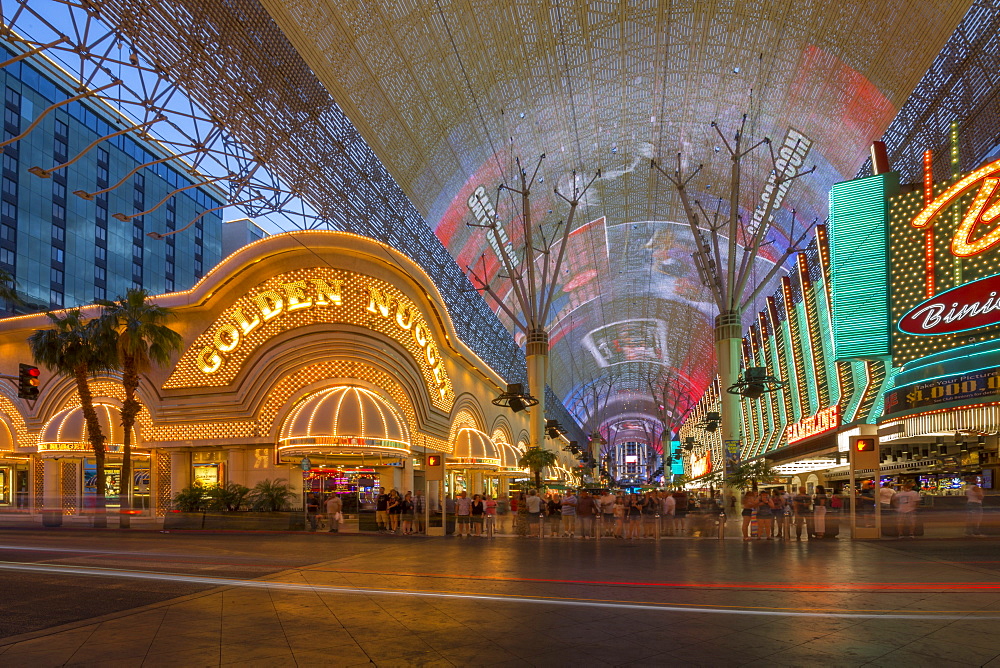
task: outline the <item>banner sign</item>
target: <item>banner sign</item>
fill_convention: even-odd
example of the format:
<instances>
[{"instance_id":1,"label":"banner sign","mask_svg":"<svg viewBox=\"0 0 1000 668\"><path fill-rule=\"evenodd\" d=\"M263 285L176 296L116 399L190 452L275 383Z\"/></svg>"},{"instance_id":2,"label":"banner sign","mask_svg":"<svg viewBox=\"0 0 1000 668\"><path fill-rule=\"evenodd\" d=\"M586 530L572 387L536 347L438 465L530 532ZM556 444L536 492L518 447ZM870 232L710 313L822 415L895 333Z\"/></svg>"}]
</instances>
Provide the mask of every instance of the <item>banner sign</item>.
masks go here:
<instances>
[{"instance_id":1,"label":"banner sign","mask_svg":"<svg viewBox=\"0 0 1000 668\"><path fill-rule=\"evenodd\" d=\"M884 415L946 402L971 400L1000 394L1000 366L994 368L971 372L910 384L886 393Z\"/></svg>"},{"instance_id":2,"label":"banner sign","mask_svg":"<svg viewBox=\"0 0 1000 668\"><path fill-rule=\"evenodd\" d=\"M917 305L900 319L897 326L904 333L923 336L950 334L998 324L1000 320L1000 274L965 284L943 292Z\"/></svg>"},{"instance_id":3,"label":"banner sign","mask_svg":"<svg viewBox=\"0 0 1000 668\"><path fill-rule=\"evenodd\" d=\"M815 414L804 418L786 427L786 440L790 444L840 428L841 421L840 408L839 404L834 404L819 411Z\"/></svg>"}]
</instances>

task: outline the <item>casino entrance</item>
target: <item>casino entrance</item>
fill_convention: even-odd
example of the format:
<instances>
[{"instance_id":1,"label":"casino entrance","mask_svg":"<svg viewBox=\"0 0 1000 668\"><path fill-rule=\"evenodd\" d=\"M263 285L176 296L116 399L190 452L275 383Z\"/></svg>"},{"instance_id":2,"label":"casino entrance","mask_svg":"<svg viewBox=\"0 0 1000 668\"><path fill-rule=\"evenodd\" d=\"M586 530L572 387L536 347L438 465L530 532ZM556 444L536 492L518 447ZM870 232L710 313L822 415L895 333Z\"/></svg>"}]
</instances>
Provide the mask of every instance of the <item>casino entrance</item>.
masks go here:
<instances>
[{"instance_id":1,"label":"casino entrance","mask_svg":"<svg viewBox=\"0 0 1000 668\"><path fill-rule=\"evenodd\" d=\"M302 477L303 508L307 506L311 495L322 504L332 495L340 496L343 504L344 521L341 531L374 530L377 495L396 489L401 494L413 488L413 461L409 430L402 412L391 399L373 389L347 384L324 388L297 401L284 421L276 448L278 463L298 465Z\"/></svg>"}]
</instances>

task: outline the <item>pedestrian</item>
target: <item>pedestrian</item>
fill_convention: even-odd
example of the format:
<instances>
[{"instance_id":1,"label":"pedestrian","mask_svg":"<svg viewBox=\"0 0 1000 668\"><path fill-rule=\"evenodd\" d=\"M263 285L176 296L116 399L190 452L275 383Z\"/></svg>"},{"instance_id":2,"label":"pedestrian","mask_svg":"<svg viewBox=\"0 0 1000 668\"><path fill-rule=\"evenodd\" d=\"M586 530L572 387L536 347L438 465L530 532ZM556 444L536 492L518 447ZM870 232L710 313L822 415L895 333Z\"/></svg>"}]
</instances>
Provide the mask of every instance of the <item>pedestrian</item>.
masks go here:
<instances>
[{"instance_id":1,"label":"pedestrian","mask_svg":"<svg viewBox=\"0 0 1000 668\"><path fill-rule=\"evenodd\" d=\"M659 514L660 506L658 495L655 491L650 491L645 494L643 509L643 533L645 538L650 539L655 538L656 528L656 522Z\"/></svg>"},{"instance_id":2,"label":"pedestrian","mask_svg":"<svg viewBox=\"0 0 1000 668\"><path fill-rule=\"evenodd\" d=\"M455 503L456 513L456 531L458 536L468 536L470 531L471 506L472 502L467 493L464 489L459 495Z\"/></svg>"},{"instance_id":3,"label":"pedestrian","mask_svg":"<svg viewBox=\"0 0 1000 668\"><path fill-rule=\"evenodd\" d=\"M527 497L524 501L528 516L528 536L535 534L540 538L542 533L541 520L541 516L545 509L545 504L543 499L538 495L536 490L530 489Z\"/></svg>"},{"instance_id":4,"label":"pedestrian","mask_svg":"<svg viewBox=\"0 0 1000 668\"><path fill-rule=\"evenodd\" d=\"M810 500L805 487L800 487L798 491L799 493L792 497L792 509L793 513L792 520L795 527L796 536L796 540L801 540L803 527L806 527L806 536L809 537L809 528Z\"/></svg>"},{"instance_id":5,"label":"pedestrian","mask_svg":"<svg viewBox=\"0 0 1000 668\"><path fill-rule=\"evenodd\" d=\"M638 495L633 493L629 495L627 506L626 518L627 524L627 536L629 540L639 538L640 530L642 522L643 504Z\"/></svg>"},{"instance_id":6,"label":"pedestrian","mask_svg":"<svg viewBox=\"0 0 1000 668\"><path fill-rule=\"evenodd\" d=\"M577 498L576 512L577 522L580 528L581 538L588 539L594 537L594 518L597 511L597 505L593 496L586 490L582 490L580 494Z\"/></svg>"},{"instance_id":7,"label":"pedestrian","mask_svg":"<svg viewBox=\"0 0 1000 668\"><path fill-rule=\"evenodd\" d=\"M674 535L674 527L676 507L676 500L673 494L668 492L663 495L661 501L661 506L662 528L668 535Z\"/></svg>"},{"instance_id":8,"label":"pedestrian","mask_svg":"<svg viewBox=\"0 0 1000 668\"><path fill-rule=\"evenodd\" d=\"M773 512L771 496L767 490L763 490L758 497L757 513L758 531L758 539L772 540L773 520Z\"/></svg>"},{"instance_id":9,"label":"pedestrian","mask_svg":"<svg viewBox=\"0 0 1000 668\"><path fill-rule=\"evenodd\" d=\"M602 529L604 536L613 536L615 532L616 519L614 513L614 507L617 500L615 495L609 489L604 491L599 500L601 516Z\"/></svg>"},{"instance_id":10,"label":"pedestrian","mask_svg":"<svg viewBox=\"0 0 1000 668\"><path fill-rule=\"evenodd\" d=\"M376 518L377 528L380 533L388 531L389 525L388 510L389 494L383 490L376 498Z\"/></svg>"},{"instance_id":11,"label":"pedestrian","mask_svg":"<svg viewBox=\"0 0 1000 668\"><path fill-rule=\"evenodd\" d=\"M481 494L475 494L470 505L470 518L473 535L481 538L484 521L485 506Z\"/></svg>"},{"instance_id":12,"label":"pedestrian","mask_svg":"<svg viewBox=\"0 0 1000 668\"><path fill-rule=\"evenodd\" d=\"M339 525L342 520L342 501L337 494L330 494L325 503L325 507L327 519L329 526L328 532L339 532Z\"/></svg>"},{"instance_id":13,"label":"pedestrian","mask_svg":"<svg viewBox=\"0 0 1000 668\"><path fill-rule=\"evenodd\" d=\"M913 491L913 483L908 481L903 486L903 490L895 493L891 504L895 507L897 514L898 538L915 538L916 518L916 513L920 502L920 498L917 492Z\"/></svg>"},{"instance_id":14,"label":"pedestrian","mask_svg":"<svg viewBox=\"0 0 1000 668\"><path fill-rule=\"evenodd\" d=\"M778 489L771 492L770 499L771 511L774 530L771 535L775 535L778 538L784 538L785 499L782 495L783 490Z\"/></svg>"},{"instance_id":15,"label":"pedestrian","mask_svg":"<svg viewBox=\"0 0 1000 668\"><path fill-rule=\"evenodd\" d=\"M423 493L421 490L417 490L415 494L413 502L414 506L413 510L414 516L414 528L413 533L423 533L425 530L425 515L426 511L425 498Z\"/></svg>"},{"instance_id":16,"label":"pedestrian","mask_svg":"<svg viewBox=\"0 0 1000 668\"><path fill-rule=\"evenodd\" d=\"M824 486L817 485L815 494L813 500L813 537L820 539L824 538L826 534L826 517L829 501Z\"/></svg>"},{"instance_id":17,"label":"pedestrian","mask_svg":"<svg viewBox=\"0 0 1000 668\"><path fill-rule=\"evenodd\" d=\"M747 541L751 540L750 529L754 513L758 506L759 496L756 490L752 489L743 496L741 516L742 516L742 532L743 540Z\"/></svg>"},{"instance_id":18,"label":"pedestrian","mask_svg":"<svg viewBox=\"0 0 1000 668\"><path fill-rule=\"evenodd\" d=\"M400 505L400 515L402 522L402 534L409 535L413 533L413 525L415 510L415 506L412 494L409 490L404 495Z\"/></svg>"},{"instance_id":19,"label":"pedestrian","mask_svg":"<svg viewBox=\"0 0 1000 668\"><path fill-rule=\"evenodd\" d=\"M389 495L389 499L387 505L387 510L389 521L389 533L396 534L399 528L399 523L402 512L402 499L396 489L392 489Z\"/></svg>"},{"instance_id":20,"label":"pedestrian","mask_svg":"<svg viewBox=\"0 0 1000 668\"><path fill-rule=\"evenodd\" d=\"M675 503L674 522L674 535L686 535L685 527L688 510L688 498L686 493L683 489L679 489L673 493Z\"/></svg>"},{"instance_id":21,"label":"pedestrian","mask_svg":"<svg viewBox=\"0 0 1000 668\"><path fill-rule=\"evenodd\" d=\"M306 507L306 512L311 531L316 532L318 525L318 517L320 506L319 498L316 494L310 493L307 498Z\"/></svg>"},{"instance_id":22,"label":"pedestrian","mask_svg":"<svg viewBox=\"0 0 1000 668\"><path fill-rule=\"evenodd\" d=\"M563 496L560 507L563 536L575 537L576 522L578 499L573 490L571 489Z\"/></svg>"},{"instance_id":23,"label":"pedestrian","mask_svg":"<svg viewBox=\"0 0 1000 668\"><path fill-rule=\"evenodd\" d=\"M484 495L484 523L485 536L489 538L493 538L496 530L496 519L498 510L499 502L491 497L491 495Z\"/></svg>"},{"instance_id":24,"label":"pedestrian","mask_svg":"<svg viewBox=\"0 0 1000 668\"><path fill-rule=\"evenodd\" d=\"M624 526L627 507L625 499L623 496L617 496L613 506L614 526L614 536L620 539L624 539Z\"/></svg>"},{"instance_id":25,"label":"pedestrian","mask_svg":"<svg viewBox=\"0 0 1000 668\"><path fill-rule=\"evenodd\" d=\"M878 491L878 499L880 512L882 513L883 520L887 520L888 516L892 509L892 499L895 494L895 490L892 487L890 482L886 481Z\"/></svg>"},{"instance_id":26,"label":"pedestrian","mask_svg":"<svg viewBox=\"0 0 1000 668\"><path fill-rule=\"evenodd\" d=\"M555 493L549 493L546 503L546 514L547 518L546 522L550 536L559 536L561 527L561 497Z\"/></svg>"},{"instance_id":27,"label":"pedestrian","mask_svg":"<svg viewBox=\"0 0 1000 668\"><path fill-rule=\"evenodd\" d=\"M966 492L967 502L967 516L966 535L979 537L984 535L981 530L981 525L983 513L983 505L984 491L979 485L976 478L970 478L967 482Z\"/></svg>"}]
</instances>

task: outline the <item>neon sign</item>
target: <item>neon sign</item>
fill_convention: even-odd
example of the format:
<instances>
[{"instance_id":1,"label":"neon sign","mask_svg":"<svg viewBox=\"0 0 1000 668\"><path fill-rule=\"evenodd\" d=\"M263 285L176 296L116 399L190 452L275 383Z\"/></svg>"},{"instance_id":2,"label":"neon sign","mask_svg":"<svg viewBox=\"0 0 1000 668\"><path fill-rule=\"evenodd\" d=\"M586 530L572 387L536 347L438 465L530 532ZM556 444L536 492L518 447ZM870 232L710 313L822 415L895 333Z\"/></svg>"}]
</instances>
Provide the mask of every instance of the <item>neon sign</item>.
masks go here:
<instances>
[{"instance_id":1,"label":"neon sign","mask_svg":"<svg viewBox=\"0 0 1000 668\"><path fill-rule=\"evenodd\" d=\"M953 288L942 293L917 305L899 320L898 327L903 333L924 336L955 333L997 324L1000 320L1000 275L994 275Z\"/></svg>"},{"instance_id":2,"label":"neon sign","mask_svg":"<svg viewBox=\"0 0 1000 668\"><path fill-rule=\"evenodd\" d=\"M1000 225L995 225L993 229L978 238L973 238L979 226L1000 223L1000 204L996 197L1000 182L1000 160L996 160L970 173L945 190L918 214L912 221L912 226L921 230L931 225L933 220L963 194L979 184L979 189L975 197L955 231L949 247L956 257L972 257L985 252L1000 244Z\"/></svg>"},{"instance_id":3,"label":"neon sign","mask_svg":"<svg viewBox=\"0 0 1000 668\"><path fill-rule=\"evenodd\" d=\"M790 444L818 435L837 429L841 423L840 404L834 404L819 411L813 415L802 419L786 427L786 440Z\"/></svg>"},{"instance_id":4,"label":"neon sign","mask_svg":"<svg viewBox=\"0 0 1000 668\"><path fill-rule=\"evenodd\" d=\"M434 404L449 410L454 398L452 384L444 367L442 355L425 318L415 303L394 286L369 276L326 267L318 267L290 272L266 280L247 292L222 312L184 354L163 388L210 386L225 386L232 382L254 351L276 336L294 328L324 323L353 325L375 330L397 341L410 352L420 369Z\"/></svg>"}]
</instances>

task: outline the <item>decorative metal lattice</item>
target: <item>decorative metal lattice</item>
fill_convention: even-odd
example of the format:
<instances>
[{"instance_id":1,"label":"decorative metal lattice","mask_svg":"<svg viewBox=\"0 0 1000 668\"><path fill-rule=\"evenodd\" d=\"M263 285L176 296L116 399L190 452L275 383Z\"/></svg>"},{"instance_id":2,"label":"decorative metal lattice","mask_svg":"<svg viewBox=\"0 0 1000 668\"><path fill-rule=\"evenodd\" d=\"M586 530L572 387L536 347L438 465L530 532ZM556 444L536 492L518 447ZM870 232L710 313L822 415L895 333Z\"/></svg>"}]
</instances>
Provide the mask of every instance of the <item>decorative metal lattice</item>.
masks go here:
<instances>
[{"instance_id":1,"label":"decorative metal lattice","mask_svg":"<svg viewBox=\"0 0 1000 668\"><path fill-rule=\"evenodd\" d=\"M78 467L76 462L59 462L56 464L61 464L61 505L63 515L72 515L76 514L78 507Z\"/></svg>"}]
</instances>

